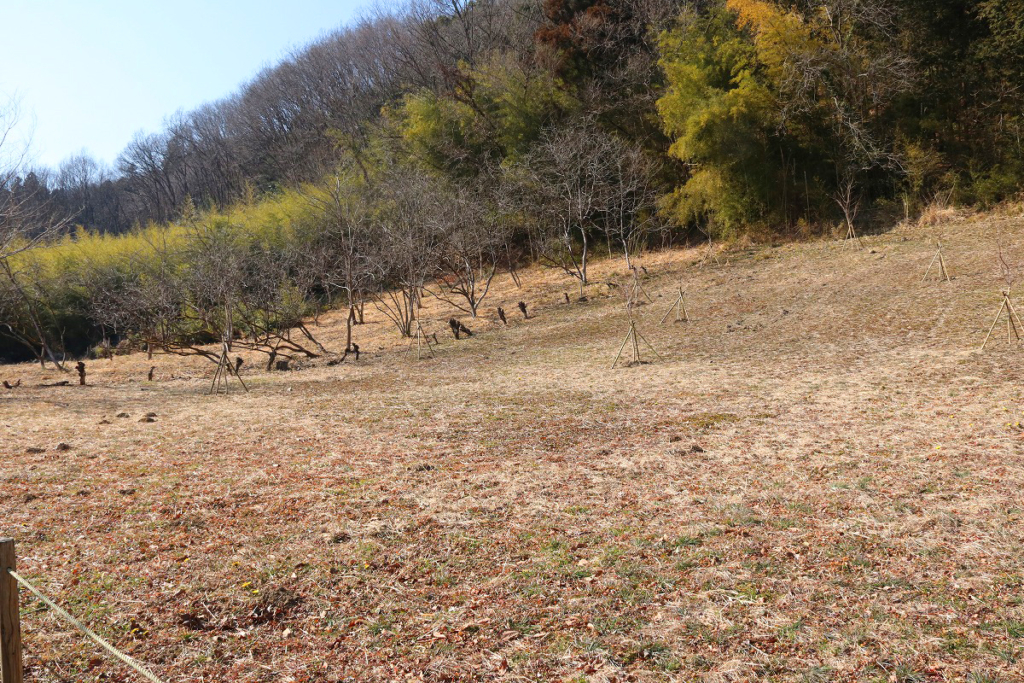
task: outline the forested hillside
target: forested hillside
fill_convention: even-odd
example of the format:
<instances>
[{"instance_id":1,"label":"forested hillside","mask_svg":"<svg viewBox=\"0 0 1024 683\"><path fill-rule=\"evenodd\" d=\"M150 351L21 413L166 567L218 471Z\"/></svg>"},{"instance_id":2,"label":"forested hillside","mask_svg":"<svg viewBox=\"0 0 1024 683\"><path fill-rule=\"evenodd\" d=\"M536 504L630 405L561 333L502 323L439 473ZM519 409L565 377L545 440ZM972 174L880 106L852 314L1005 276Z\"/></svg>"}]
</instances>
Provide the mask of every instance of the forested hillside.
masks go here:
<instances>
[{"instance_id":1,"label":"forested hillside","mask_svg":"<svg viewBox=\"0 0 1024 683\"><path fill-rule=\"evenodd\" d=\"M1018 193L1024 174L1020 140L1024 74L1024 0L703 0L485 0L414 1L328 35L260 73L228 98L170 117L163 131L137 135L110 170L86 157L73 157L56 169L27 169L8 152L0 179L0 356L56 362L107 340L188 353L224 336L268 355L320 356L325 351L302 321L332 305L352 306L355 325L365 304L378 306L405 336L411 332L419 296L435 294L472 317L484 303L493 274L536 260L564 270L586 295L588 259L596 252L623 255L685 237L778 233L807 235L882 218L909 217L931 203L994 204Z\"/></svg>"}]
</instances>

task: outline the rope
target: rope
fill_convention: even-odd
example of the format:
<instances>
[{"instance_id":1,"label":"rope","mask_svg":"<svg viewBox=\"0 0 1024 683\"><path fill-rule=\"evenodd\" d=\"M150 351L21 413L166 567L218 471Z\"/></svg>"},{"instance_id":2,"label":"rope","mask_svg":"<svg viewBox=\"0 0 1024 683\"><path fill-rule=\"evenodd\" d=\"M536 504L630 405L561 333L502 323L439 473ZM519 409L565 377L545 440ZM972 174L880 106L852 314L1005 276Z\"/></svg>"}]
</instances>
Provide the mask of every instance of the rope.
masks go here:
<instances>
[{"instance_id":1,"label":"rope","mask_svg":"<svg viewBox=\"0 0 1024 683\"><path fill-rule=\"evenodd\" d=\"M7 569L7 572L57 614L62 617L85 635L125 664L153 683L163 683L160 679L135 659L120 651L44 595L28 581L11 569Z\"/></svg>"}]
</instances>

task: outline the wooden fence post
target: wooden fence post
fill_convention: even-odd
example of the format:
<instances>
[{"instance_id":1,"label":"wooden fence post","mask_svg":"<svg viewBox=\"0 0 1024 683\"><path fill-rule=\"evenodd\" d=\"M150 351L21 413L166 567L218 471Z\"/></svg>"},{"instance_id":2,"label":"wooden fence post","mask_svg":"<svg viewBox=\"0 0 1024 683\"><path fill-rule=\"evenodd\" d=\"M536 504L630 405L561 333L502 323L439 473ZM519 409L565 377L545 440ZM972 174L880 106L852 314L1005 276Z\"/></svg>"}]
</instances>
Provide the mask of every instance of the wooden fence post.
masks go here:
<instances>
[{"instance_id":1,"label":"wooden fence post","mask_svg":"<svg viewBox=\"0 0 1024 683\"><path fill-rule=\"evenodd\" d=\"M23 683L22 649L20 623L19 586L14 577L10 575L9 570L16 571L15 541L9 538L0 538L0 683Z\"/></svg>"}]
</instances>

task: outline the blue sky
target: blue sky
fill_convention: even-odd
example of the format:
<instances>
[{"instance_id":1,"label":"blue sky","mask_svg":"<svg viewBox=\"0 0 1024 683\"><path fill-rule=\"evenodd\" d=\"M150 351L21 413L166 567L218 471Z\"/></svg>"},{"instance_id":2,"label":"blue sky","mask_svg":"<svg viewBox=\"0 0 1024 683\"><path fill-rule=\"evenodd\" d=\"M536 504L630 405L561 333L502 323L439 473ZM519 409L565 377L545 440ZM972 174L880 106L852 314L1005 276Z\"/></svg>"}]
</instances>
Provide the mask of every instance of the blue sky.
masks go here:
<instances>
[{"instance_id":1,"label":"blue sky","mask_svg":"<svg viewBox=\"0 0 1024 683\"><path fill-rule=\"evenodd\" d=\"M86 150L101 162L112 163L136 130L156 131L172 113L227 96L255 73L323 34L353 21L367 4L366 0L9 0L0 0L0 103L13 95L20 101L22 135L31 131L32 160L41 165L55 166L68 156Z\"/></svg>"}]
</instances>

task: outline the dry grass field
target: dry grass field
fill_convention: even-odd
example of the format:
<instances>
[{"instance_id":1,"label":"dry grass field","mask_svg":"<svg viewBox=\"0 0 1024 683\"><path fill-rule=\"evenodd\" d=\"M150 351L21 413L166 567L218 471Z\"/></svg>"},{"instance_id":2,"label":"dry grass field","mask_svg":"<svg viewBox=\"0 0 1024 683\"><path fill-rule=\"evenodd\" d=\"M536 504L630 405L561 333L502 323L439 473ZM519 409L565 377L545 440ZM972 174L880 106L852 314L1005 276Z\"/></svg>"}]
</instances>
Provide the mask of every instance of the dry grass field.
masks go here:
<instances>
[{"instance_id":1,"label":"dry grass field","mask_svg":"<svg viewBox=\"0 0 1024 683\"><path fill-rule=\"evenodd\" d=\"M367 353L358 363L314 361L292 372L263 373L255 357L242 369L250 394L207 395L214 365L202 359L138 354L89 363L90 387L38 387L61 377L32 365L0 367L3 379L22 379L21 388L0 393L0 534L18 538L21 572L167 681L1017 681L1024 680L1024 356L1001 324L984 354L977 351L1001 300L997 238L1010 263L1024 263L1024 219L1004 214L950 219L933 227L902 227L849 247L830 241L730 249L719 266L697 268L700 248L647 255L645 287L655 301L640 308L639 329L665 359L610 371L626 325L620 293L595 283L586 302L563 303L574 284L552 270L523 271L523 289L500 280L469 340L454 341L444 324L451 310L429 298L423 315L442 341L436 358L417 360L384 317L371 310L355 338ZM27 596L23 598L26 664L30 681L136 681ZM940 235L954 281L921 283ZM680 284L688 290L689 323L658 325ZM329 349L343 347L343 320L328 315L316 329ZM595 265L594 282L626 281L618 258ZM498 303L510 311L507 329L492 320ZM524 322L514 303L527 300L535 317Z\"/></svg>"}]
</instances>

